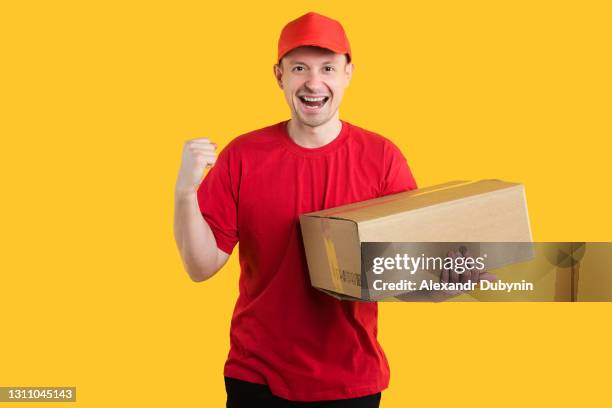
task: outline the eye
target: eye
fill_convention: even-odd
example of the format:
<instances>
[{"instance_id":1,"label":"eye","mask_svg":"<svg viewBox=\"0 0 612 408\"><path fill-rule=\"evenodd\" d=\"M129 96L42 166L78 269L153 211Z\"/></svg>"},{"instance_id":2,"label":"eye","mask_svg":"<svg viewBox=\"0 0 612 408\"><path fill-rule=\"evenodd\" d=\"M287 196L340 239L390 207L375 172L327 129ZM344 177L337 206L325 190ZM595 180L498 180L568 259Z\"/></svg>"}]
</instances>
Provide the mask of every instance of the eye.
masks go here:
<instances>
[{"instance_id":1,"label":"eye","mask_svg":"<svg viewBox=\"0 0 612 408\"><path fill-rule=\"evenodd\" d=\"M293 68L292 69L293 72L297 72L300 71L300 72L304 70L304 67L302 66L297 66Z\"/></svg>"},{"instance_id":2,"label":"eye","mask_svg":"<svg viewBox=\"0 0 612 408\"><path fill-rule=\"evenodd\" d=\"M327 66L324 68L326 72L331 72L335 70L336 69L332 66Z\"/></svg>"}]
</instances>

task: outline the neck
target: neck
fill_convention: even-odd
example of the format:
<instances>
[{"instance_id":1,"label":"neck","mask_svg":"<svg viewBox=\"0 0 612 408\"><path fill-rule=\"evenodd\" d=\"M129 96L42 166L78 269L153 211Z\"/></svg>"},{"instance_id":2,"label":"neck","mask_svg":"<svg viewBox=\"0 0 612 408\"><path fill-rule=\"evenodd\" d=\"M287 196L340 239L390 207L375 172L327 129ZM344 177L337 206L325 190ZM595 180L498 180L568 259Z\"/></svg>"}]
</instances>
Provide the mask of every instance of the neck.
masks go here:
<instances>
[{"instance_id":1,"label":"neck","mask_svg":"<svg viewBox=\"0 0 612 408\"><path fill-rule=\"evenodd\" d=\"M294 118L290 120L287 126L287 130L289 135L294 142L299 145L306 148L316 148L321 147L331 142L339 135L342 128L342 124L337 113L332 119L316 127L312 127L300 122Z\"/></svg>"}]
</instances>

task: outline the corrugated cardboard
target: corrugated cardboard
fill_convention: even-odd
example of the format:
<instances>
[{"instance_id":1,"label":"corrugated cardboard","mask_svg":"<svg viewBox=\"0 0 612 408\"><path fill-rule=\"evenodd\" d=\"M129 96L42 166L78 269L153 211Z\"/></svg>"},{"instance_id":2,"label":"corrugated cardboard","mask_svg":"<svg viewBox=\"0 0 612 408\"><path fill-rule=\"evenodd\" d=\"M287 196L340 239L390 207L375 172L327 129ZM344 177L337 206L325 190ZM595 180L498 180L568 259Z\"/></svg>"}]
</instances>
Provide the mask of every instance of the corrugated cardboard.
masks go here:
<instances>
[{"instance_id":1,"label":"corrugated cardboard","mask_svg":"<svg viewBox=\"0 0 612 408\"><path fill-rule=\"evenodd\" d=\"M590 242L586 243L573 243L573 247L571 265L573 268L577 282L577 301L602 302L608 302L612 301L612 243L608 242Z\"/></svg>"},{"instance_id":2,"label":"corrugated cardboard","mask_svg":"<svg viewBox=\"0 0 612 408\"><path fill-rule=\"evenodd\" d=\"M499 180L457 181L387 196L302 215L300 221L312 286L340 299L361 300L376 300L375 295L364 286L367 272L363 263L363 243L378 242L382 243L407 242L421 243L434 242L451 242L449 248L455 248L451 243L530 242L532 239L523 185ZM500 254L497 261L501 267L517 259L503 259L505 254ZM519 258L523 259L532 255L521 253ZM393 250L391 243L389 249Z\"/></svg>"},{"instance_id":3,"label":"corrugated cardboard","mask_svg":"<svg viewBox=\"0 0 612 408\"><path fill-rule=\"evenodd\" d=\"M520 291L509 293L501 293L482 291L474 291L469 295L479 301L490 301L521 302L560 301L564 302L575 301L577 277L572 264L569 260L572 254L572 243L556 242L538 242L531 245L534 251L533 258L526 262L515 263L495 270L497 279L507 282L518 282L525 280L534 284L534 289L530 291Z\"/></svg>"}]
</instances>

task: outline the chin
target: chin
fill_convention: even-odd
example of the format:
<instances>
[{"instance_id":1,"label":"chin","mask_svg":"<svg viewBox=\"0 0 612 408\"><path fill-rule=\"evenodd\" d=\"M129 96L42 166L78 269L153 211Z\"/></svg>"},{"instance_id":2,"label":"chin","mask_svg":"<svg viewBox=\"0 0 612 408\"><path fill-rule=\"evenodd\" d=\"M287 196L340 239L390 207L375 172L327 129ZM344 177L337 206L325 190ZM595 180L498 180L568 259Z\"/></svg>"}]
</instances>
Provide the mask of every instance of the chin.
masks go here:
<instances>
[{"instance_id":1,"label":"chin","mask_svg":"<svg viewBox=\"0 0 612 408\"><path fill-rule=\"evenodd\" d=\"M322 125L326 123L332 119L333 115L329 114L330 115L318 115L314 116L305 115L299 111L296 115L296 118L303 124L310 127L314 127Z\"/></svg>"},{"instance_id":2,"label":"chin","mask_svg":"<svg viewBox=\"0 0 612 408\"><path fill-rule=\"evenodd\" d=\"M313 127L319 126L327 122L329 118L305 118L301 117L300 120L302 123L308 126Z\"/></svg>"}]
</instances>

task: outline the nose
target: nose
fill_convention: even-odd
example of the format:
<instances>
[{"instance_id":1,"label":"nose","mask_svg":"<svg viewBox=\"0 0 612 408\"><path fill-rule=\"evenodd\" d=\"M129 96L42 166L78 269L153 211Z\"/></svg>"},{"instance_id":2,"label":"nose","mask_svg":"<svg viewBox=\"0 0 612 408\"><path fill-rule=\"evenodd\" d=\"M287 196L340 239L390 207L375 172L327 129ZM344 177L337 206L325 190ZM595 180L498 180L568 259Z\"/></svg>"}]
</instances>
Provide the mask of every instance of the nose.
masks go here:
<instances>
[{"instance_id":1,"label":"nose","mask_svg":"<svg viewBox=\"0 0 612 408\"><path fill-rule=\"evenodd\" d=\"M319 91L323 91L325 87L323 80L320 74L314 70L309 72L307 77L303 85L311 92L315 93Z\"/></svg>"}]
</instances>

